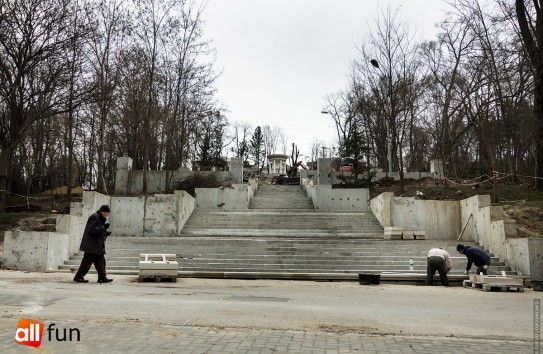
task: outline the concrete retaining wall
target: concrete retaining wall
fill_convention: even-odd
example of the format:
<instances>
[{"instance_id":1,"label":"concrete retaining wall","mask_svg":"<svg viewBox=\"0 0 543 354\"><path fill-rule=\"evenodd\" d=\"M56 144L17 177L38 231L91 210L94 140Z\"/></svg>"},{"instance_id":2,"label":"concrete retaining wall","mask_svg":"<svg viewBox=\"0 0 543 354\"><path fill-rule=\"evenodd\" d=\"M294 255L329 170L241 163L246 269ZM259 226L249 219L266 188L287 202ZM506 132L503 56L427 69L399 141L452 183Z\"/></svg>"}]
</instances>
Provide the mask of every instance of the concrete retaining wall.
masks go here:
<instances>
[{"instance_id":1,"label":"concrete retaining wall","mask_svg":"<svg viewBox=\"0 0 543 354\"><path fill-rule=\"evenodd\" d=\"M514 220L505 219L503 207L499 206L491 206L491 200L489 195L477 195L460 201L461 209L461 220L462 226L467 225L462 236L462 240L477 242L486 249L497 256L503 259L507 259L506 244L506 239L512 237L516 237L516 224Z\"/></svg>"},{"instance_id":2,"label":"concrete retaining wall","mask_svg":"<svg viewBox=\"0 0 543 354\"><path fill-rule=\"evenodd\" d=\"M111 209L108 221L111 225L112 237L135 236L174 236L179 235L195 207L195 199L184 191L175 191L174 194L162 195L157 195L150 197L110 197L94 192L83 192L83 203L71 203L71 215L57 215L57 232L29 232L25 231L11 232L6 232L4 241L3 266L17 269L43 272L49 269L55 269L66 260L79 250L81 240L88 217L95 212L104 204L109 204Z\"/></svg>"},{"instance_id":3,"label":"concrete retaining wall","mask_svg":"<svg viewBox=\"0 0 543 354\"><path fill-rule=\"evenodd\" d=\"M254 196L254 191L255 184L234 184L230 186L222 188L196 188L195 192L196 196L196 203L195 201L196 208L213 209L248 209L251 198Z\"/></svg>"},{"instance_id":4,"label":"concrete retaining wall","mask_svg":"<svg viewBox=\"0 0 543 354\"><path fill-rule=\"evenodd\" d=\"M456 201L419 200L414 198L404 198L396 197L391 200L391 226L396 226L401 227L405 230L425 230L428 239L443 240L447 240L456 239L460 231L460 204Z\"/></svg>"},{"instance_id":5,"label":"concrete retaining wall","mask_svg":"<svg viewBox=\"0 0 543 354\"><path fill-rule=\"evenodd\" d=\"M516 236L516 223L512 220L504 219L503 207L490 206L490 196L476 196L459 201L449 201L421 200L413 198L404 198L394 197L392 193L383 193L370 201L371 210L384 228L390 226L401 227L406 230L425 230L428 239L447 240L457 239L463 227L467 224L461 240L477 242L491 252L502 258L506 258L505 245L506 238Z\"/></svg>"},{"instance_id":6,"label":"concrete retaining wall","mask_svg":"<svg viewBox=\"0 0 543 354\"><path fill-rule=\"evenodd\" d=\"M66 234L51 232L38 232L16 231L17 232L6 231L4 240L3 267L7 268L38 272L44 272L51 269L55 269L70 256L69 250L70 236Z\"/></svg>"},{"instance_id":7,"label":"concrete retaining wall","mask_svg":"<svg viewBox=\"0 0 543 354\"><path fill-rule=\"evenodd\" d=\"M393 193L387 192L380 195L370 201L372 211L383 227L393 226L397 227L401 227L405 230L417 230L426 231L427 239L444 240L456 239L460 231L460 206L458 201L449 201L421 200L413 198L395 197Z\"/></svg>"},{"instance_id":8,"label":"concrete retaining wall","mask_svg":"<svg viewBox=\"0 0 543 354\"><path fill-rule=\"evenodd\" d=\"M543 238L512 238L506 240L505 244L506 256L509 266L520 274L530 276L532 280L543 281Z\"/></svg>"},{"instance_id":9,"label":"concrete retaining wall","mask_svg":"<svg viewBox=\"0 0 543 354\"><path fill-rule=\"evenodd\" d=\"M490 196L486 195L475 196L459 201L448 201L420 200L412 198L402 198L394 197L392 193L383 193L370 201L372 211L383 227L390 226L400 227L406 230L424 230L428 239L445 240L456 240L465 226L461 241L473 241L478 243L491 253L503 260L515 270L519 267L524 273L528 270L528 264L522 259L527 252L528 243L525 247L519 240L517 244L510 240L517 236L516 221L505 219L503 207L490 205ZM533 249L541 249L539 245L534 243ZM530 243L530 253L532 248ZM532 258L537 259L537 255Z\"/></svg>"},{"instance_id":10,"label":"concrete retaining wall","mask_svg":"<svg viewBox=\"0 0 543 354\"><path fill-rule=\"evenodd\" d=\"M370 207L373 213L377 219L383 227L387 227L392 226L392 220L391 216L392 206L392 200L394 197L394 193L390 192L385 192L374 198L370 202Z\"/></svg>"},{"instance_id":11,"label":"concrete retaining wall","mask_svg":"<svg viewBox=\"0 0 543 354\"><path fill-rule=\"evenodd\" d=\"M148 236L153 237L159 237L163 236L168 237L176 236L180 234L184 225L190 216L195 206L195 202L194 198L184 191L175 191L174 194L158 194L153 196L143 197L112 197L110 205L111 211L109 218L111 232L113 237L133 236L138 237Z\"/></svg>"},{"instance_id":12,"label":"concrete retaining wall","mask_svg":"<svg viewBox=\"0 0 543 354\"><path fill-rule=\"evenodd\" d=\"M332 189L332 185L314 185L312 179L308 178L301 178L302 187L305 191L307 196L312 200L315 209L323 211L352 211L369 210L369 190L360 188L352 189Z\"/></svg>"},{"instance_id":13,"label":"concrete retaining wall","mask_svg":"<svg viewBox=\"0 0 543 354\"><path fill-rule=\"evenodd\" d=\"M109 218L110 228L112 232L112 237L125 236L143 236L144 232L145 210L146 197L112 197L110 207L111 211Z\"/></svg>"},{"instance_id":14,"label":"concrete retaining wall","mask_svg":"<svg viewBox=\"0 0 543 354\"><path fill-rule=\"evenodd\" d=\"M182 231L184 226L191 215L195 207L195 200L190 194L185 191L174 191L174 195L178 196L177 207L178 213L177 228L177 232L179 235Z\"/></svg>"},{"instance_id":15,"label":"concrete retaining wall","mask_svg":"<svg viewBox=\"0 0 543 354\"><path fill-rule=\"evenodd\" d=\"M315 209L325 211L369 210L369 190L361 188L355 189L334 189L329 185L320 185L315 186L316 190L315 199L313 202Z\"/></svg>"},{"instance_id":16,"label":"concrete retaining wall","mask_svg":"<svg viewBox=\"0 0 543 354\"><path fill-rule=\"evenodd\" d=\"M517 239L508 239L505 245L507 256L508 264L511 268L515 270L521 275L530 275L531 272L529 252L529 244L527 238L521 238Z\"/></svg>"}]
</instances>

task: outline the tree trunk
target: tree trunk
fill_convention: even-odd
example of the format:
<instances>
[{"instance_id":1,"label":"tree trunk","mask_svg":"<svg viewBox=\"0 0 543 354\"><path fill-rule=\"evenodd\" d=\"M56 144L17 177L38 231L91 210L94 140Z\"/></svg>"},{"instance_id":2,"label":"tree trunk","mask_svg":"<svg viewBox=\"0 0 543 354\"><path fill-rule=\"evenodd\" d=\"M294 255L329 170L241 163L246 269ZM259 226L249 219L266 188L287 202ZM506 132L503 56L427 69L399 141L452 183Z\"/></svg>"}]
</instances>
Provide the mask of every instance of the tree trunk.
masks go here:
<instances>
[{"instance_id":1,"label":"tree trunk","mask_svg":"<svg viewBox=\"0 0 543 354\"><path fill-rule=\"evenodd\" d=\"M535 16L530 17L524 0L515 0L515 8L521 36L524 46L534 69L534 113L537 124L536 132L538 132L536 141L535 156L536 157L534 186L536 189L543 190L543 139L540 138L543 136L543 15L541 7L541 1L537 0L533 0L536 10ZM531 32L534 27L536 32Z\"/></svg>"},{"instance_id":2,"label":"tree trunk","mask_svg":"<svg viewBox=\"0 0 543 354\"><path fill-rule=\"evenodd\" d=\"M8 197L8 179L11 162L11 158L13 155L13 151L9 149L6 149L0 152L0 212L4 212L7 205Z\"/></svg>"}]
</instances>

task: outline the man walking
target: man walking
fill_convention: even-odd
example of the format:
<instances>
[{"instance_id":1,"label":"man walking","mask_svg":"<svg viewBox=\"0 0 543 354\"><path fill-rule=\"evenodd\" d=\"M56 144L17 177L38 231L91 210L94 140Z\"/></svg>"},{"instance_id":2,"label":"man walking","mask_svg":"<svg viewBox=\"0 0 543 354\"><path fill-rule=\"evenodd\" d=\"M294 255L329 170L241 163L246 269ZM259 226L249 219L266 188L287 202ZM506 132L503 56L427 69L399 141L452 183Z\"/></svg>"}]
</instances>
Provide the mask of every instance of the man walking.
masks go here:
<instances>
[{"instance_id":1,"label":"man walking","mask_svg":"<svg viewBox=\"0 0 543 354\"><path fill-rule=\"evenodd\" d=\"M447 274L452 268L452 264L449 253L441 248L433 248L428 252L427 261L427 274L426 285L433 285L433 278L436 271L437 270L439 274L441 283L444 286L449 286Z\"/></svg>"},{"instance_id":2,"label":"man walking","mask_svg":"<svg viewBox=\"0 0 543 354\"><path fill-rule=\"evenodd\" d=\"M108 205L102 205L97 212L93 213L88 219L81 242L80 250L85 252L79 268L73 280L80 283L86 283L89 281L83 278L88 272L93 263L98 274L98 283L107 283L113 280L106 277L105 242L106 238L112 233L108 230L109 226L107 219L110 213L110 209Z\"/></svg>"},{"instance_id":3,"label":"man walking","mask_svg":"<svg viewBox=\"0 0 543 354\"><path fill-rule=\"evenodd\" d=\"M464 273L466 276L474 263L477 268L477 274L487 275L487 271L491 262L490 256L482 250L477 248L461 245L463 244L457 244L457 251L462 254L466 255L468 262Z\"/></svg>"}]
</instances>

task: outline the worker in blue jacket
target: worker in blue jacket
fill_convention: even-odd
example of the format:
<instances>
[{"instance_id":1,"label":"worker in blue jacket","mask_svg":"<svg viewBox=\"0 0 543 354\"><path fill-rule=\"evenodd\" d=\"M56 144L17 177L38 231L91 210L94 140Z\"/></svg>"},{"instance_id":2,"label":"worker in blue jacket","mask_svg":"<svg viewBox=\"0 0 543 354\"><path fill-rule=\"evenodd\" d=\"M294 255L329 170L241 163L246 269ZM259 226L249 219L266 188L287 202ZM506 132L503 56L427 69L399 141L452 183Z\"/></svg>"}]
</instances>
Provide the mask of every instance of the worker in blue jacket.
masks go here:
<instances>
[{"instance_id":1,"label":"worker in blue jacket","mask_svg":"<svg viewBox=\"0 0 543 354\"><path fill-rule=\"evenodd\" d=\"M466 255L468 262L464 274L468 274L473 262L477 268L477 274L481 274L486 275L491 261L490 257L487 253L480 249L469 246L465 246L461 244L457 244L457 251L462 254Z\"/></svg>"}]
</instances>

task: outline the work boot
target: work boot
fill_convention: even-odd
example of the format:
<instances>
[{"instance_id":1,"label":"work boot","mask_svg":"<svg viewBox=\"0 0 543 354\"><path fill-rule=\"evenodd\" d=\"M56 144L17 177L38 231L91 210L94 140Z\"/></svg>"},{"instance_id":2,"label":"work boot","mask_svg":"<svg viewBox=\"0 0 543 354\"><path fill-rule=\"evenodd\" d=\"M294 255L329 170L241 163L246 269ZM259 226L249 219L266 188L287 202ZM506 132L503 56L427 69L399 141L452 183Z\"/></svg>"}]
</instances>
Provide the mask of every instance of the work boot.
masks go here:
<instances>
[{"instance_id":1,"label":"work boot","mask_svg":"<svg viewBox=\"0 0 543 354\"><path fill-rule=\"evenodd\" d=\"M74 282L83 283L88 283L88 280L84 279L85 278L81 276L77 276L77 274L73 279Z\"/></svg>"},{"instance_id":2,"label":"work boot","mask_svg":"<svg viewBox=\"0 0 543 354\"><path fill-rule=\"evenodd\" d=\"M99 278L97 282L101 284L102 283L108 283L113 281L113 279L110 279L104 276L104 277Z\"/></svg>"}]
</instances>

